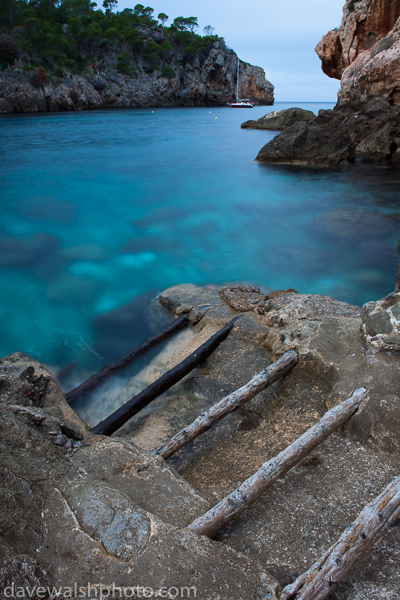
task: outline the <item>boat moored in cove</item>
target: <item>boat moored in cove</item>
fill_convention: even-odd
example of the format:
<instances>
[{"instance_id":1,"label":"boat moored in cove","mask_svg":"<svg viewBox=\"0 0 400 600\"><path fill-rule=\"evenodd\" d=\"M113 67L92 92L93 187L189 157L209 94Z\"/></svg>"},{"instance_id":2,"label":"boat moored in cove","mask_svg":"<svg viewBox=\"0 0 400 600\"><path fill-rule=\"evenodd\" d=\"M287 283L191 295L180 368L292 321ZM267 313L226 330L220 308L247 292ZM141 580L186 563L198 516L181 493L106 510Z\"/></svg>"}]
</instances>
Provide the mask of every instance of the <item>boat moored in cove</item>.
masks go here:
<instances>
[{"instance_id":1,"label":"boat moored in cove","mask_svg":"<svg viewBox=\"0 0 400 600\"><path fill-rule=\"evenodd\" d=\"M239 99L239 59L238 57L237 71L237 75L236 96L236 102L228 103L227 104L228 107L235 108L254 108L254 106L251 102L250 99Z\"/></svg>"}]
</instances>

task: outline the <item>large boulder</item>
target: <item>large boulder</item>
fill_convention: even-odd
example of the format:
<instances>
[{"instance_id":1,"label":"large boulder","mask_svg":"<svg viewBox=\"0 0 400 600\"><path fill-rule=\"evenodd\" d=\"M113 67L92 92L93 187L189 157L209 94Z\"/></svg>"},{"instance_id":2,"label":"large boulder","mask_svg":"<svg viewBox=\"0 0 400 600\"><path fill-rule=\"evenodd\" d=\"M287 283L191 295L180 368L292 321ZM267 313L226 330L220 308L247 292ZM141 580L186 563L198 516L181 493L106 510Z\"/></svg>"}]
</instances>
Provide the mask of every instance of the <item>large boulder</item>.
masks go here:
<instances>
[{"instance_id":1,"label":"large boulder","mask_svg":"<svg viewBox=\"0 0 400 600\"><path fill-rule=\"evenodd\" d=\"M346 165L355 161L355 147L348 133L341 125L341 120L332 115L325 114L309 122L300 122L288 128L274 138L261 149L256 158L259 162L316 166Z\"/></svg>"},{"instance_id":2,"label":"large boulder","mask_svg":"<svg viewBox=\"0 0 400 600\"><path fill-rule=\"evenodd\" d=\"M268 130L284 130L298 122L311 121L316 118L314 112L295 107L279 111L274 111L256 120L249 120L242 123L241 128L263 129Z\"/></svg>"},{"instance_id":3,"label":"large boulder","mask_svg":"<svg viewBox=\"0 0 400 600\"><path fill-rule=\"evenodd\" d=\"M392 107L385 99L377 98L367 103L361 110L351 114L343 120L342 124L349 134L356 147L356 154L358 158L380 162L390 161L399 163L400 155L398 148L400 145L400 106Z\"/></svg>"}]
</instances>

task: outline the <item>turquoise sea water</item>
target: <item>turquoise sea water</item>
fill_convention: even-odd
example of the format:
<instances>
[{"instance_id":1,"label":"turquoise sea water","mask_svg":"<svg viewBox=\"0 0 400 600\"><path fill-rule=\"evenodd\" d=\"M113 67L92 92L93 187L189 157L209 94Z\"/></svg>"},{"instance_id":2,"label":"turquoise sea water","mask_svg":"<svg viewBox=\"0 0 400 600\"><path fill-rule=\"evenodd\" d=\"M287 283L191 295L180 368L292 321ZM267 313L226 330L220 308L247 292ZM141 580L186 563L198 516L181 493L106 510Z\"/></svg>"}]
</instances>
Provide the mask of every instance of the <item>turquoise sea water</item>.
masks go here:
<instances>
[{"instance_id":1,"label":"turquoise sea water","mask_svg":"<svg viewBox=\"0 0 400 600\"><path fill-rule=\"evenodd\" d=\"M31 115L9 115L0 117L1 145L0 177L1 195L0 253L0 355L20 350L58 368L77 361L82 369L95 369L143 339L149 331L143 317L131 323L131 311L140 311L145 303L139 296L182 282L200 283L251 282L273 289L294 288L303 293L322 293L357 305L383 296L393 289L400 226L399 171L359 164L345 168L315 169L261 165L253 161L259 149L274 136L273 132L240 130L241 121L294 105L280 103L272 107L257 107L251 111L220 108L138 109ZM113 320L107 320L107 313L136 299L136 304L114 313L120 332L113 330ZM299 104L316 112L333 104Z\"/></svg>"}]
</instances>

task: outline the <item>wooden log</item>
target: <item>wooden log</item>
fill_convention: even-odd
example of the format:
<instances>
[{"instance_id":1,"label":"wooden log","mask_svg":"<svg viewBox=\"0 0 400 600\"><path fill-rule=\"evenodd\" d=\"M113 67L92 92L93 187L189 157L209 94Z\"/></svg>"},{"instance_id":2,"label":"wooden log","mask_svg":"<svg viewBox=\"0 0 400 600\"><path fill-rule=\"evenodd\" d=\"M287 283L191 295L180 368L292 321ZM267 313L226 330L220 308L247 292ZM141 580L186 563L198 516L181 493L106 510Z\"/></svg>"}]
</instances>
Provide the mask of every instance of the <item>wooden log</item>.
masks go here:
<instances>
[{"instance_id":1,"label":"wooden log","mask_svg":"<svg viewBox=\"0 0 400 600\"><path fill-rule=\"evenodd\" d=\"M323 600L333 592L336 586L347 574L352 567L366 552L373 545L381 538L400 516L400 477L396 477L385 489L382 493L363 509L358 518L343 533L337 542L305 573L298 578L294 583L287 586L282 591L281 600Z\"/></svg>"},{"instance_id":2,"label":"wooden log","mask_svg":"<svg viewBox=\"0 0 400 600\"><path fill-rule=\"evenodd\" d=\"M240 315L232 320L203 344L183 361L162 376L152 384L126 402L126 403L104 420L91 429L92 433L107 435L111 435L122 426L133 416L159 396L179 381L203 361L214 351L223 340L227 338L235 323L242 316Z\"/></svg>"},{"instance_id":3,"label":"wooden log","mask_svg":"<svg viewBox=\"0 0 400 600\"><path fill-rule=\"evenodd\" d=\"M248 383L225 397L223 399L201 415L189 425L183 429L164 444L153 451L153 453L158 455L166 460L184 446L209 429L227 415L237 410L256 395L282 377L294 367L298 361L298 357L295 351L292 350L287 352L273 364L269 366L251 379Z\"/></svg>"},{"instance_id":4,"label":"wooden log","mask_svg":"<svg viewBox=\"0 0 400 600\"><path fill-rule=\"evenodd\" d=\"M200 534L212 537L223 527L237 518L261 496L263 492L271 486L279 477L287 472L330 435L346 422L358 409L366 392L366 388L357 388L351 397L327 412L316 425L312 427L299 438L274 458L264 464L259 470L213 508L190 524L188 528L193 530Z\"/></svg>"},{"instance_id":5,"label":"wooden log","mask_svg":"<svg viewBox=\"0 0 400 600\"><path fill-rule=\"evenodd\" d=\"M105 379L112 375L120 369L125 367L135 359L166 339L183 327L189 322L188 314L183 314L161 331L147 339L113 362L107 365L99 371L90 377L84 382L66 394L66 400L72 407L82 395L87 393L95 388Z\"/></svg>"}]
</instances>

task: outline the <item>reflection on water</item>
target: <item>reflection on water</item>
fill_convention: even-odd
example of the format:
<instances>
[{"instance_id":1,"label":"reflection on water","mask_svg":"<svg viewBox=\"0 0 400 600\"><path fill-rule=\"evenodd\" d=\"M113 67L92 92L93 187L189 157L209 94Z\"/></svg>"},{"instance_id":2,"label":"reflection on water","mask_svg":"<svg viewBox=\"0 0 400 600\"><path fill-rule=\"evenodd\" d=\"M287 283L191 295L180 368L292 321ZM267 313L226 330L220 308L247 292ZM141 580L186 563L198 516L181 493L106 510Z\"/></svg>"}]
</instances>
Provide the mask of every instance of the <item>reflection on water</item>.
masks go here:
<instances>
[{"instance_id":1,"label":"reflection on water","mask_svg":"<svg viewBox=\"0 0 400 600\"><path fill-rule=\"evenodd\" d=\"M198 109L142 109L42 115L16 115L1 117L2 157L0 168L2 211L0 227L0 312L1 326L0 355L21 350L53 366L90 372L128 349L161 326L160 316L149 308L149 298L159 290L184 281L199 284L248 281L274 289L294 288L301 292L321 293L358 305L391 292L396 269L400 211L399 193L400 173L393 169L360 164L340 169L314 169L262 165L252 162L261 146L274 137L272 132L239 129L244 115L226 108ZM254 108L253 118L287 105ZM317 111L322 105L302 106Z\"/></svg>"}]
</instances>

